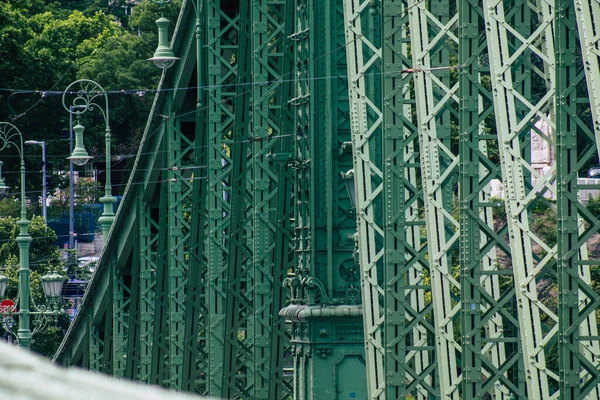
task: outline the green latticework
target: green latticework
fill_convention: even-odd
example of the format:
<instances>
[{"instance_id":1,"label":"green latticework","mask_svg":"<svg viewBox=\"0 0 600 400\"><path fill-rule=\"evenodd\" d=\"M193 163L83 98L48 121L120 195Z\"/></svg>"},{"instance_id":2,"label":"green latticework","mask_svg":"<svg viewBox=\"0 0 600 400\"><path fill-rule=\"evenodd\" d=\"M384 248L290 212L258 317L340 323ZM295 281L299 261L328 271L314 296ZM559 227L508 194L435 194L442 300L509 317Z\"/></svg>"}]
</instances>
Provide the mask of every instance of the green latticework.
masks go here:
<instances>
[{"instance_id":1,"label":"green latticework","mask_svg":"<svg viewBox=\"0 0 600 400\"><path fill-rule=\"evenodd\" d=\"M596 315L600 306L597 245L600 220L582 201L582 190L600 190L600 182L578 178L597 163L600 128L600 3L596 0L248 0L184 0L171 47L181 60L163 74L130 181L88 293L57 357L60 362L178 390L231 399L307 400L335 398L402 399L591 399L600 396L600 342Z\"/></svg>"}]
</instances>

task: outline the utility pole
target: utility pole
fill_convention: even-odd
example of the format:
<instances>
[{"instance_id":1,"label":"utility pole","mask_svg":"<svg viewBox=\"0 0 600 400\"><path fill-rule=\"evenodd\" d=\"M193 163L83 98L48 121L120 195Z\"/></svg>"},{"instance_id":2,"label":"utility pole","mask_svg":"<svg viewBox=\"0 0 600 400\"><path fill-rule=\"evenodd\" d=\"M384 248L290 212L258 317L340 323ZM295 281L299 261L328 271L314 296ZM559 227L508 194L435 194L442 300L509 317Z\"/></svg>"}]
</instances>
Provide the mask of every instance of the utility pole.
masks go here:
<instances>
[{"instance_id":1,"label":"utility pole","mask_svg":"<svg viewBox=\"0 0 600 400\"><path fill-rule=\"evenodd\" d=\"M24 142L27 145L40 145L42 148L42 156L43 168L42 166L43 180L42 199L43 205L43 216L44 222L47 226L48 221L47 220L47 168L46 145L46 141L41 141L29 140Z\"/></svg>"},{"instance_id":2,"label":"utility pole","mask_svg":"<svg viewBox=\"0 0 600 400\"><path fill-rule=\"evenodd\" d=\"M74 165L72 160L69 161L70 167L69 173L70 187L69 217L69 249L74 249ZM69 132L70 150L69 155L73 152L74 145L73 142L73 115L74 114L70 113L70 125ZM76 108L74 106L70 106L71 111Z\"/></svg>"}]
</instances>

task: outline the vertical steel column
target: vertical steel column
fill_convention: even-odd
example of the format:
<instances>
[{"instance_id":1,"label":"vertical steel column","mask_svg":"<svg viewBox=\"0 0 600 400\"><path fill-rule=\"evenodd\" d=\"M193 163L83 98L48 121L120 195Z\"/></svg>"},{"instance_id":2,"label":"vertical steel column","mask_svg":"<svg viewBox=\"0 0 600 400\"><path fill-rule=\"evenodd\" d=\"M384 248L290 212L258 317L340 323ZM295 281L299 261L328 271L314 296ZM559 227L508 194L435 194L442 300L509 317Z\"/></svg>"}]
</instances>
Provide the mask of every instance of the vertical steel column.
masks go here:
<instances>
[{"instance_id":1,"label":"vertical steel column","mask_svg":"<svg viewBox=\"0 0 600 400\"><path fill-rule=\"evenodd\" d=\"M420 147L421 167L421 177L424 192L428 249L430 257L430 268L432 297L436 335L437 357L441 396L446 399L458 399L461 380L457 363L460 363L460 345L455 339L454 324L460 310L452 296L460 296L461 292L460 284L455 274L451 254L458 244L459 234L459 223L454 215L449 197L455 183L458 172L458 156L447 137L447 133L442 127L442 138L438 137L437 128L440 113L455 109L457 104L458 83L440 79L437 68L432 68L432 60L446 55L440 49L453 52L452 43L458 46L458 39L454 31L459 14L453 14L446 23L437 20L435 16L427 11L426 3L414 0L409 0L409 9L415 89L415 96L418 100L416 109ZM449 1L446 7L456 10L457 4ZM440 67L439 71L449 70L451 65Z\"/></svg>"},{"instance_id":2,"label":"vertical steel column","mask_svg":"<svg viewBox=\"0 0 600 400\"><path fill-rule=\"evenodd\" d=\"M130 290L125 284L122 271L118 270L114 260L111 264L111 275L112 281L111 285L112 297L111 301L113 322L111 331L109 333L112 337L112 375L118 377L124 377L126 366L126 358L127 342L126 338L129 332L128 320L130 300Z\"/></svg>"},{"instance_id":3,"label":"vertical steel column","mask_svg":"<svg viewBox=\"0 0 600 400\"><path fill-rule=\"evenodd\" d=\"M98 327L94 323L91 317L88 317L88 326L87 328L89 336L88 342L89 346L88 354L89 364L89 369L93 371L101 371L101 365L103 342L100 338L100 333Z\"/></svg>"},{"instance_id":4,"label":"vertical steel column","mask_svg":"<svg viewBox=\"0 0 600 400\"><path fill-rule=\"evenodd\" d=\"M212 396L221 396L223 392L223 359L225 344L225 304L227 297L228 244L224 235L229 230L230 218L230 206L229 202L231 165L230 152L227 142L231 140L234 118L232 108L236 93L235 89L231 86L235 81L235 51L237 47L231 40L237 36L237 25L238 21L234 20L221 9L221 0L205 2L207 23L207 57L206 61L208 78L207 109L207 125L208 147L207 151L208 179L208 197L207 214L208 222L207 245L207 300L206 337L208 360L205 371L208 381L208 394Z\"/></svg>"},{"instance_id":5,"label":"vertical steel column","mask_svg":"<svg viewBox=\"0 0 600 400\"><path fill-rule=\"evenodd\" d=\"M294 149L294 159L298 160L292 165L295 170L295 201L294 212L296 220L295 227L295 247L297 264L292 278L295 283L291 288L291 302L304 297L303 290L300 286L302 276L309 274L310 269L311 257L309 242L312 235L309 219L310 200L308 196L311 186L311 180L310 170L305 160L310 159L309 130L311 111L309 99L312 94L311 81L311 54L310 31L315 28L311 25L312 3L307 0L299 0L294 2L295 7L294 20L294 32L291 37L295 43L294 64L295 68L294 87L294 98L290 101L293 107L296 138ZM310 350L306 349L304 345L296 345L293 340L293 386L294 400L304 400L309 398L310 389L304 377L308 375L307 367ZM292 330L292 341L295 333Z\"/></svg>"},{"instance_id":6,"label":"vertical steel column","mask_svg":"<svg viewBox=\"0 0 600 400\"><path fill-rule=\"evenodd\" d=\"M171 101L167 101L169 116L167 123L166 139L167 143L168 193L168 223L168 230L167 245L169 250L167 262L168 274L168 316L167 321L169 332L168 338L169 346L169 387L175 390L181 390L183 375L184 331L185 302L189 256L189 242L190 228L189 221L192 186L189 178L194 170L189 168L193 151L193 141L182 132L181 120L175 117L175 113Z\"/></svg>"},{"instance_id":7,"label":"vertical steel column","mask_svg":"<svg viewBox=\"0 0 600 400\"><path fill-rule=\"evenodd\" d=\"M168 171L162 170L160 176L160 183L157 188L158 200L158 229L156 245L156 276L154 289L155 293L153 306L154 310L154 314L152 334L152 358L150 383L159 385L167 388L169 383L168 370L168 356L169 352L167 316L168 312L168 249L167 245L168 227L168 184L164 181L167 181ZM166 165L166 140L163 140L157 151L159 151L162 161L160 165ZM160 129L166 129L165 123Z\"/></svg>"},{"instance_id":8,"label":"vertical steel column","mask_svg":"<svg viewBox=\"0 0 600 400\"><path fill-rule=\"evenodd\" d=\"M295 115L294 126L295 142L294 155L289 164L296 172L295 205L294 219L298 265L284 284L291 289L290 304L279 312L287 318L292 328L292 343L294 351L294 397L298 400L334 397L345 398L365 398L366 386L362 378L364 373L363 348L358 286L360 277L354 255L355 212L345 182L346 173L351 169L350 125L348 120L347 85L343 78L347 76L343 35L343 1L296 1L296 15L294 31L290 38L295 42L295 93L291 102Z\"/></svg>"},{"instance_id":9,"label":"vertical steel column","mask_svg":"<svg viewBox=\"0 0 600 400\"><path fill-rule=\"evenodd\" d=\"M140 246L138 208L139 204L138 193L139 186L131 194L135 196L134 207L134 221L132 229L132 233L133 241L131 254L127 264L130 264L129 275L129 292L128 329L125 338L126 342L125 377L132 380L137 380L140 366L140 327L141 323L140 302Z\"/></svg>"},{"instance_id":10,"label":"vertical steel column","mask_svg":"<svg viewBox=\"0 0 600 400\"><path fill-rule=\"evenodd\" d=\"M140 289L139 293L140 297L140 332L139 337L140 365L139 376L136 378L142 382L149 383L151 374L154 320L154 304L156 280L155 275L157 266L158 223L151 216L152 205L145 202L141 199L139 199L138 209L140 250L140 258L139 281Z\"/></svg>"},{"instance_id":11,"label":"vertical steel column","mask_svg":"<svg viewBox=\"0 0 600 400\"><path fill-rule=\"evenodd\" d=\"M516 337L510 335L518 329L505 329L505 325L515 325L510 302L514 296L514 291L510 286L502 291L500 276L506 281L511 272L503 270L496 262L497 254L511 254L504 237L506 228L495 228L492 208L498 204L491 202L489 196L490 180L500 178L500 168L497 161L492 161L488 155L488 147L496 147L497 137L486 132L491 129L484 124L493 111L491 96L485 86L487 82L485 40L480 34L484 26L480 7L470 2L461 2L459 6L459 43L458 66L459 98L458 111L460 178L459 184L460 222L461 314L462 373L463 377L462 398L476 398L486 393L496 399L503 399L518 391L518 367L521 360Z\"/></svg>"},{"instance_id":12,"label":"vertical steel column","mask_svg":"<svg viewBox=\"0 0 600 400\"><path fill-rule=\"evenodd\" d=\"M294 394L289 371L293 361L292 349L290 342L290 336L284 319L277 314L290 298L283 286L284 279L291 275L295 265L293 241L294 198L293 193L293 170L291 166L293 154L294 132L292 107L290 101L293 97L292 73L294 64L293 43L291 36L294 31L294 3L287 0L281 9L285 26L280 46L282 54L279 63L282 80L277 102L281 105L276 111L277 119L280 123L279 137L274 151L270 157L279 163L277 174L277 194L275 215L276 223L275 242L272 252L274 265L273 280L273 308L271 321L271 345L269 395L272 399L285 400Z\"/></svg>"},{"instance_id":13,"label":"vertical steel column","mask_svg":"<svg viewBox=\"0 0 600 400\"><path fill-rule=\"evenodd\" d=\"M274 279L282 275L277 271L286 264L274 265L275 237L277 226L277 218L274 213L277 209L277 197L279 180L277 166L269 154L280 147L280 141L287 132L283 131L281 107L283 107L281 92L284 78L282 72L285 44L285 3L280 1L254 0L251 4L251 26L252 32L250 48L254 49L252 60L252 78L253 82L251 123L252 129L252 187L253 213L252 220L254 231L252 267L254 335L253 342L254 386L253 399L275 399L275 393L270 393L270 376L277 371L271 371L271 357L282 357L272 350L272 324L282 306L281 301L276 305L273 301Z\"/></svg>"},{"instance_id":14,"label":"vertical steel column","mask_svg":"<svg viewBox=\"0 0 600 400\"><path fill-rule=\"evenodd\" d=\"M101 372L112 375L115 371L114 364L114 347L113 340L114 342L113 327L114 320L113 317L114 310L113 297L114 285L115 281L114 276L114 268L109 265L109 267L107 272L108 276L107 292L106 296L108 297L103 321L104 341L102 356L102 361Z\"/></svg>"},{"instance_id":15,"label":"vertical steel column","mask_svg":"<svg viewBox=\"0 0 600 400\"><path fill-rule=\"evenodd\" d=\"M423 278L428 274L428 265L425 255L427 242L421 239L419 229L424 223L418 211L422 211L423 191L419 188L418 173L419 160L417 131L413 120L414 102L414 92L410 89L412 76L409 72L413 62L408 58L409 29L409 8L404 0L386 0L381 3L383 35L382 51L383 113L383 186L385 200L383 211L384 246L385 250L383 276L385 291L383 299L385 314L383 339L386 352L384 361L386 398L405 398L410 394L417 400L439 395L436 358L436 352L432 350L435 331L433 319L430 287Z\"/></svg>"},{"instance_id":16,"label":"vertical steel column","mask_svg":"<svg viewBox=\"0 0 600 400\"><path fill-rule=\"evenodd\" d=\"M207 270L206 248L208 191L207 178L208 145L207 124L207 92L205 88L207 76L206 49L205 45L206 29L206 16L204 2L197 2L196 7L195 43L196 47L196 73L195 77L196 89L196 96L194 130L194 144L191 207L191 219L190 226L188 281L185 304L185 320L183 374L183 390L205 395L208 393L206 370L208 356L206 352L207 345L206 341L208 310L206 305L207 301L207 288L206 284Z\"/></svg>"},{"instance_id":17,"label":"vertical steel column","mask_svg":"<svg viewBox=\"0 0 600 400\"><path fill-rule=\"evenodd\" d=\"M240 2L236 18L239 26L236 46L235 83L235 98L233 102L234 125L230 135L231 169L229 185L230 219L230 227L227 238L228 244L227 295L225 313L225 343L223 365L224 370L223 397L230 398L246 398L251 396L254 376L253 349L253 306L252 302L255 288L251 280L253 268L253 242L255 235L252 229L252 172L251 125L252 90L249 86L252 82L252 62L250 41L251 31L251 15L252 5L248 2Z\"/></svg>"},{"instance_id":18,"label":"vertical steel column","mask_svg":"<svg viewBox=\"0 0 600 400\"><path fill-rule=\"evenodd\" d=\"M540 300L537 285L540 278L544 277L546 285L555 284L553 280L556 250L544 243L544 239L532 231L531 212L536 204L545 202L544 196L553 197L555 192L551 184L553 171L537 171L532 167L529 155L525 153L532 131L540 146L551 146L553 142L550 129L554 125L548 117L554 95L553 79L547 74L554 66L552 42L552 11L545 2L540 2L534 13L538 18L532 22L532 28L528 36L510 25L520 23L512 15L522 8L534 6L530 3L520 2L518 7L505 8L502 2L487 4L483 7L489 52L490 73L494 99L494 105L507 213L516 299L517 297L521 345L529 398L551 398L550 383L559 377L546 365L546 357L557 331L557 321L555 313ZM526 98L529 87L522 84L524 70L530 72L527 77L537 89L535 98ZM548 331L544 330L541 323L542 318L552 327ZM524 54L530 54L526 60ZM532 147L539 146L533 142Z\"/></svg>"},{"instance_id":19,"label":"vertical steel column","mask_svg":"<svg viewBox=\"0 0 600 400\"><path fill-rule=\"evenodd\" d=\"M378 283L378 275L383 261L384 251L382 243L384 233L378 220L381 210L383 173L375 158L376 146L374 142L381 134L382 122L380 106L380 99L371 99L368 85L374 79L378 79L377 72L381 65L381 49L369 38L373 38L373 27L369 32L369 20L379 14L379 10L372 8L372 2L363 0L344 1L345 30L346 34L349 86L349 94L352 135L357 214L359 263L362 283L363 323L364 327L368 394L372 399L383 398L385 389L385 371L383 367L385 352L382 335L382 330L385 317L382 313L382 297L385 289Z\"/></svg>"},{"instance_id":20,"label":"vertical steel column","mask_svg":"<svg viewBox=\"0 0 600 400\"><path fill-rule=\"evenodd\" d=\"M600 304L600 296L590 281L590 267L599 265L597 260L591 261L587 259L587 242L600 228L597 216L593 216L579 200L578 172L592 161L597 154L597 137L594 133L593 121L590 117L597 117L595 110L597 99L591 96L596 94L594 88L586 93L592 84L584 85L584 71L592 65L590 59L580 62L580 46L577 33L575 14L585 12L583 8L577 8L574 1L556 0L555 4L556 104L556 170L558 233L558 335L560 398L566 400L598 397L600 378L596 314ZM594 45L589 43L581 43L581 48ZM589 76L590 80L598 78Z\"/></svg>"}]
</instances>

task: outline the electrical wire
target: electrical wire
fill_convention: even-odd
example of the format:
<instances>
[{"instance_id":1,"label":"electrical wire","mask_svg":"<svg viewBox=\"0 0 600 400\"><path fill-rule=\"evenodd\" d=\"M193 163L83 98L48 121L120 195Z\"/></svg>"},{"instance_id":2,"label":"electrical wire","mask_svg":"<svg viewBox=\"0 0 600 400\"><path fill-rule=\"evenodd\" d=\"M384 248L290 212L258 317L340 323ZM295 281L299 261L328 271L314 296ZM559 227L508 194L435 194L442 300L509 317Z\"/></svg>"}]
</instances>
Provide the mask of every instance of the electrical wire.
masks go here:
<instances>
[{"instance_id":1,"label":"electrical wire","mask_svg":"<svg viewBox=\"0 0 600 400\"><path fill-rule=\"evenodd\" d=\"M49 96L69 94L75 95L84 94L111 94L134 95L142 97L147 93L152 93L186 91L194 89L197 90L211 90L219 88L233 88L239 86L248 86L252 87L279 83L303 81L314 81L326 79L347 79L349 75L330 76L306 78L299 78L281 79L270 81L225 84L223 85L212 85L189 87L148 89L142 88L84 92L79 91L75 92L57 91L52 90L64 77L74 65L73 63L69 68L49 90L39 90L0 88L0 91L9 91L21 94L39 94L42 98L27 110L23 113L16 116L19 118L26 114L44 98ZM325 53L313 60L315 62L336 52L350 45L364 36L363 34ZM440 67L425 69L414 68L388 73L413 73L455 68L460 66L454 66ZM421 0L407 7L403 14L390 16L392 18L402 18L406 17L411 9L420 5L426 1ZM372 33L381 27L375 26L368 30L365 34ZM297 69L293 69L285 75L293 76L297 71ZM373 73L373 75L384 74L382 73ZM367 77L370 74L360 74Z\"/></svg>"}]
</instances>

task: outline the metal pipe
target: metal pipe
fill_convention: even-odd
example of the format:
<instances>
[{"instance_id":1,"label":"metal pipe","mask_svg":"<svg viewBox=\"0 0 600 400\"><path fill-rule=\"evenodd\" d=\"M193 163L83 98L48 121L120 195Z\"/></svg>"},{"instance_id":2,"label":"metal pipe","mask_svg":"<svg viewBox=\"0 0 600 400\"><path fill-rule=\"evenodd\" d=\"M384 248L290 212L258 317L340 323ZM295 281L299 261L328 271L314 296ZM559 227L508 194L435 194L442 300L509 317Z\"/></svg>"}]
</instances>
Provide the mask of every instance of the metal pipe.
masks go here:
<instances>
[{"instance_id":1,"label":"metal pipe","mask_svg":"<svg viewBox=\"0 0 600 400\"><path fill-rule=\"evenodd\" d=\"M69 249L74 249L74 164L72 160L69 160L70 166L69 174L70 186L70 192L69 215ZM74 142L73 119L73 110L77 107L71 106L70 121L69 137L70 145L70 154L72 154L74 146Z\"/></svg>"},{"instance_id":2,"label":"metal pipe","mask_svg":"<svg viewBox=\"0 0 600 400\"><path fill-rule=\"evenodd\" d=\"M43 183L42 196L43 208L42 206L44 223L47 225L48 221L47 220L47 168L46 145L46 141L39 141L29 140L24 142L27 145L40 145L42 148L42 158L43 166L42 170L43 176Z\"/></svg>"}]
</instances>

